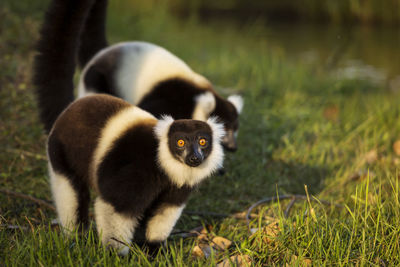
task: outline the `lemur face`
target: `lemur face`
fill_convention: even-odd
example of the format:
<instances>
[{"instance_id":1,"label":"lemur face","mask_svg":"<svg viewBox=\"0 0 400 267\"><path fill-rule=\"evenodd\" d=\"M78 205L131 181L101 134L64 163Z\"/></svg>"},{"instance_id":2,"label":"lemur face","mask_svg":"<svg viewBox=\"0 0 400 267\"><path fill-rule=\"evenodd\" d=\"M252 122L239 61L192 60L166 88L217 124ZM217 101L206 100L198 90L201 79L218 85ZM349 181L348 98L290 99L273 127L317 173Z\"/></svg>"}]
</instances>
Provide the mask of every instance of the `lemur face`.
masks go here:
<instances>
[{"instance_id":1,"label":"lemur face","mask_svg":"<svg viewBox=\"0 0 400 267\"><path fill-rule=\"evenodd\" d=\"M212 131L209 125L205 122L192 120L176 120L170 127L168 135L168 144L171 154L179 161L191 167L196 167L202 164L204 160L211 154L213 142L212 135Z\"/></svg>"}]
</instances>

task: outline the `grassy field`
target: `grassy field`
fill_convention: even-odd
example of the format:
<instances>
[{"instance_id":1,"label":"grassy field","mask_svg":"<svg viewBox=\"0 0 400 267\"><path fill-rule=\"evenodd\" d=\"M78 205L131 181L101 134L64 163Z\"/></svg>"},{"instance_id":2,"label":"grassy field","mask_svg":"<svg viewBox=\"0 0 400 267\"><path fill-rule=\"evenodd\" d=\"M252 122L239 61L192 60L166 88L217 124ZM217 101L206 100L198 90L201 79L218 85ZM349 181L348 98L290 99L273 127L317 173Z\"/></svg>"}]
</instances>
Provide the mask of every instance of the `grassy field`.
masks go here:
<instances>
[{"instance_id":1,"label":"grassy field","mask_svg":"<svg viewBox=\"0 0 400 267\"><path fill-rule=\"evenodd\" d=\"M361 265L391 266L400 264L400 223L399 184L400 148L394 149L393 145L399 138L400 95L364 81L338 79L323 66L305 66L288 58L280 49L271 47L261 34L263 29L257 25L238 26L214 23L206 26L198 24L196 18L178 22L169 16L163 7L142 4L139 9L129 1L113 1L110 7L108 34L111 43L126 40L144 40L162 45L186 61L193 69L209 78L224 96L236 91L245 97L245 106L240 122L239 151L225 155L226 175L213 177L203 184L191 198L184 214L177 224L175 231L187 231L201 225L212 225L207 237L221 236L234 242L226 251L214 250L208 258L194 257L192 251L199 242L206 242L196 237L171 236L166 250L151 261L133 244L129 257L120 257L106 250L99 244L96 232L92 229L85 236L65 237L57 227L50 228L50 222L57 217L54 212L27 200L0 193L0 265L13 266L28 265L41 266L86 265L183 266L214 265L235 255L247 255L253 266ZM0 8L0 188L28 194L41 199L51 200L45 152L45 136L39 121L30 78L34 46L47 1L16 1L6 0ZM255 233L250 233L245 220L233 216L221 217L203 214L211 212L230 215L245 211L254 203L263 198L286 194L306 194L305 185L309 194L309 200L295 202L288 217L283 216L289 200L263 205L253 211L258 215L250 225ZM337 207L313 201L315 197L341 206ZM21 226L17 229L8 229L12 226Z\"/></svg>"}]
</instances>

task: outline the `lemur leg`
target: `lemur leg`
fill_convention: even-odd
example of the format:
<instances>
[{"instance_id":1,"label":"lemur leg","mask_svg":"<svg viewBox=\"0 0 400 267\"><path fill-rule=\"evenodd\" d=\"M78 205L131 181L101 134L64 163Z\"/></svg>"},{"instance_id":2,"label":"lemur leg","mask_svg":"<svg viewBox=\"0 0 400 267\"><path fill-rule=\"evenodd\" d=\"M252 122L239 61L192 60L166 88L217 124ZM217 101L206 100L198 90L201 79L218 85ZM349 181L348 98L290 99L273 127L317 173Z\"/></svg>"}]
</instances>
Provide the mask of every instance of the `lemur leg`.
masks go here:
<instances>
[{"instance_id":1,"label":"lemur leg","mask_svg":"<svg viewBox=\"0 0 400 267\"><path fill-rule=\"evenodd\" d=\"M130 216L117 212L112 205L106 202L100 197L97 197L95 204L95 217L97 226L97 230L101 238L103 245L110 246L118 250L119 255L126 255L129 251L129 247L127 246L131 241L133 237L135 229L138 223L138 218Z\"/></svg>"},{"instance_id":2,"label":"lemur leg","mask_svg":"<svg viewBox=\"0 0 400 267\"><path fill-rule=\"evenodd\" d=\"M153 215L149 220L146 227L146 239L149 244L159 244L167 239L180 216L186 204L176 205L177 204L162 203L156 210Z\"/></svg>"},{"instance_id":3,"label":"lemur leg","mask_svg":"<svg viewBox=\"0 0 400 267\"><path fill-rule=\"evenodd\" d=\"M180 216L185 206L190 193L193 188L185 186L178 188L173 185L164 192L159 198L154 210L150 216L147 222L146 227L146 240L150 245L154 247L155 245L160 244L167 239Z\"/></svg>"},{"instance_id":4,"label":"lemur leg","mask_svg":"<svg viewBox=\"0 0 400 267\"><path fill-rule=\"evenodd\" d=\"M88 188L84 185L79 185L72 182L73 177L68 177L54 170L49 163L49 171L51 187L53 197L60 222L66 233L69 233L81 224L85 227L88 221L88 207L90 199Z\"/></svg>"}]
</instances>

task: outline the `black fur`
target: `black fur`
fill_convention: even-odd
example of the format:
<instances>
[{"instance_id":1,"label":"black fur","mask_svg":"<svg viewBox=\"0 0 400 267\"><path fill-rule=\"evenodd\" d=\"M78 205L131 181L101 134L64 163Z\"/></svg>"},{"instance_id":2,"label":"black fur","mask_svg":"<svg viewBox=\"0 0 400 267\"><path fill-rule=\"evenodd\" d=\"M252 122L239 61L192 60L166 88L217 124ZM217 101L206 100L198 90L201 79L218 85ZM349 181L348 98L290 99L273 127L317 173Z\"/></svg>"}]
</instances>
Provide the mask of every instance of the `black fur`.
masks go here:
<instances>
[{"instance_id":1,"label":"black fur","mask_svg":"<svg viewBox=\"0 0 400 267\"><path fill-rule=\"evenodd\" d=\"M152 132L154 125L136 125L123 136L116 141L113 147L104 159L98 169L98 178L99 190L104 200L112 204L119 213L124 212L134 216L138 216L143 214L146 208L150 206L157 196L161 193L168 183L168 177L158 169L156 159L158 142Z\"/></svg>"},{"instance_id":2,"label":"black fur","mask_svg":"<svg viewBox=\"0 0 400 267\"><path fill-rule=\"evenodd\" d=\"M224 123L225 128L230 129L234 130L232 131L237 131L239 127L239 115L235 107L228 101L224 99L216 94L214 94L214 95L216 99L216 105L215 109L211 114L211 116L217 116L220 120L220 121Z\"/></svg>"},{"instance_id":3,"label":"black fur","mask_svg":"<svg viewBox=\"0 0 400 267\"><path fill-rule=\"evenodd\" d=\"M45 126L46 131L49 132L55 120L65 107L74 100L73 89L73 77L76 63L75 59L78 49L80 37L84 23L95 0L53 0L50 5L45 17L37 47L38 53L34 59L33 80L36 90L38 105L40 112L40 117Z\"/></svg>"},{"instance_id":4,"label":"black fur","mask_svg":"<svg viewBox=\"0 0 400 267\"><path fill-rule=\"evenodd\" d=\"M89 90L93 88L95 93L103 93L113 95L117 95L115 90L116 88L115 73L117 69L120 62L121 56L121 51L116 49L109 52L107 57L102 58L96 62L96 64L92 65L88 68L85 76L84 77L84 84Z\"/></svg>"},{"instance_id":5,"label":"black fur","mask_svg":"<svg viewBox=\"0 0 400 267\"><path fill-rule=\"evenodd\" d=\"M175 79L169 79L156 85L138 104L139 107L151 113L158 118L166 114L171 115L175 119L186 119L191 118L195 107L195 96L206 92L206 91L195 86L191 83L181 79L177 78Z\"/></svg>"},{"instance_id":6,"label":"black fur","mask_svg":"<svg viewBox=\"0 0 400 267\"><path fill-rule=\"evenodd\" d=\"M235 107L228 101L219 96L220 95L215 94L216 104L215 110L211 114L211 116L217 116L220 122L224 124L225 130L225 135L222 141L225 149L232 152L237 150L237 146L236 139L234 135L237 131L239 127L239 115Z\"/></svg>"},{"instance_id":7,"label":"black fur","mask_svg":"<svg viewBox=\"0 0 400 267\"><path fill-rule=\"evenodd\" d=\"M239 129L239 115L234 105L220 96L211 88L199 88L194 84L179 78L169 79L158 84L138 103L139 107L151 113L158 118L166 114L170 115L175 119L187 119L192 117L196 104L195 97L206 92L210 92L214 95L216 102L215 110L211 113L211 116L217 116L220 122L224 124L227 139L223 143L225 148L230 151L235 151L237 148L236 140L233 135Z\"/></svg>"},{"instance_id":8,"label":"black fur","mask_svg":"<svg viewBox=\"0 0 400 267\"><path fill-rule=\"evenodd\" d=\"M139 107L151 113L158 118L166 114L170 115L175 119L184 119L191 118L195 107L195 97L208 91L198 87L191 83L179 78L174 79L169 79L158 84L138 103ZM208 90L214 94L216 101L216 105L215 109L211 114L212 116L216 116L224 123L225 127L235 131L239 128L238 119L239 115L235 107L228 101L224 99L211 90Z\"/></svg>"},{"instance_id":9,"label":"black fur","mask_svg":"<svg viewBox=\"0 0 400 267\"><path fill-rule=\"evenodd\" d=\"M106 35L106 17L108 0L95 0L95 1L91 9L83 29L81 36L80 45L78 53L79 63L82 69L86 65L93 56L102 49L108 46Z\"/></svg>"},{"instance_id":10,"label":"black fur","mask_svg":"<svg viewBox=\"0 0 400 267\"><path fill-rule=\"evenodd\" d=\"M120 99L107 95L100 94L79 99L69 106L58 118L48 139L48 154L52 168L58 173L64 174L71 183L78 196L78 224L84 224L88 222L89 187L97 187L99 196L106 202L112 205L117 212L135 217L142 218L140 223L145 226L149 218L156 214L157 209L163 206L180 206L185 203L195 186L184 185L179 188L166 174L157 161L159 141L153 131L158 120L149 118L143 119L129 128L117 138L102 159L96 171L97 181L91 181L89 166L93 160L94 152L99 145L100 135L108 120L122 110L132 105ZM197 142L199 134L209 141L209 146L205 147L204 159L210 154L212 141L212 130L205 122L190 120L178 120L173 122L168 135L173 136L180 134L180 138L186 137ZM162 240L150 240L155 243L164 241ZM175 151L170 149L171 153Z\"/></svg>"},{"instance_id":11,"label":"black fur","mask_svg":"<svg viewBox=\"0 0 400 267\"><path fill-rule=\"evenodd\" d=\"M79 202L78 223L86 224L88 220L88 206L90 199L88 187L89 185L88 169L90 160L97 145L99 137L100 131L104 126L107 120L114 115L122 108L130 105L123 101L114 102L108 100L112 97L105 97L103 96L98 98L90 97L81 100L79 105L74 103L69 107L67 112L57 120L54 128L48 139L48 152L50 163L55 171L64 175L69 178L72 185L78 194Z\"/></svg>"}]
</instances>

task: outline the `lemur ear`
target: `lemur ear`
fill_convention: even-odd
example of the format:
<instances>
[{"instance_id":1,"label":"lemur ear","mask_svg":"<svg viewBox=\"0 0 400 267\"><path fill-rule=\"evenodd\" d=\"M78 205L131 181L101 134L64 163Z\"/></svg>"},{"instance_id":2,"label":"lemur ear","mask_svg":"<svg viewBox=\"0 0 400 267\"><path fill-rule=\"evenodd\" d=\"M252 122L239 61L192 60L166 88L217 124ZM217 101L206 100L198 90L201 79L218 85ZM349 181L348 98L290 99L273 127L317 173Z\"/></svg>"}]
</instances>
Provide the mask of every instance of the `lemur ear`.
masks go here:
<instances>
[{"instance_id":1,"label":"lemur ear","mask_svg":"<svg viewBox=\"0 0 400 267\"><path fill-rule=\"evenodd\" d=\"M174 120L171 116L167 115L163 115L156 125L154 129L154 132L157 138L160 140L164 137L167 136L170 126L173 122Z\"/></svg>"},{"instance_id":2,"label":"lemur ear","mask_svg":"<svg viewBox=\"0 0 400 267\"><path fill-rule=\"evenodd\" d=\"M216 105L216 101L214 96L211 92L207 92L196 96L195 100L196 104L196 105L192 118L197 120L201 120L205 121L210 115L214 110Z\"/></svg>"},{"instance_id":3,"label":"lemur ear","mask_svg":"<svg viewBox=\"0 0 400 267\"><path fill-rule=\"evenodd\" d=\"M223 124L218 122L218 117L214 116L211 116L207 121L207 122L211 128L213 137L213 140L218 141L220 141L225 134L224 126Z\"/></svg>"},{"instance_id":4,"label":"lemur ear","mask_svg":"<svg viewBox=\"0 0 400 267\"><path fill-rule=\"evenodd\" d=\"M228 97L227 100L233 104L236 109L239 115L241 113L244 103L243 98L239 95L232 95Z\"/></svg>"}]
</instances>

